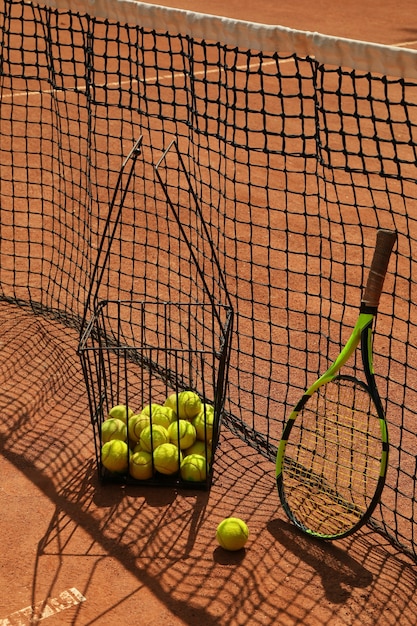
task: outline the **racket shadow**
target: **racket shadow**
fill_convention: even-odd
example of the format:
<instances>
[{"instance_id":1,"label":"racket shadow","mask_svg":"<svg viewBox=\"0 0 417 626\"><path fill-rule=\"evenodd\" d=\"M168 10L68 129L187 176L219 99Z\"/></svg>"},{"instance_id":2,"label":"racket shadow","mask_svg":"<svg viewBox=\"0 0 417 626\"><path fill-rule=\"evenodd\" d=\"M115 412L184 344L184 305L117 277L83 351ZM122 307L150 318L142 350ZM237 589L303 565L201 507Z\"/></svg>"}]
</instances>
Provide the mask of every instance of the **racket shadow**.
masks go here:
<instances>
[{"instance_id":1,"label":"racket shadow","mask_svg":"<svg viewBox=\"0 0 417 626\"><path fill-rule=\"evenodd\" d=\"M352 593L353 588L365 588L371 585L373 581L373 574L345 551L337 546L332 542L327 542L307 536L290 523L280 519L276 519L269 522L267 528L273 538L298 558L317 572L321 577L324 591L328 600L341 605Z\"/></svg>"}]
</instances>

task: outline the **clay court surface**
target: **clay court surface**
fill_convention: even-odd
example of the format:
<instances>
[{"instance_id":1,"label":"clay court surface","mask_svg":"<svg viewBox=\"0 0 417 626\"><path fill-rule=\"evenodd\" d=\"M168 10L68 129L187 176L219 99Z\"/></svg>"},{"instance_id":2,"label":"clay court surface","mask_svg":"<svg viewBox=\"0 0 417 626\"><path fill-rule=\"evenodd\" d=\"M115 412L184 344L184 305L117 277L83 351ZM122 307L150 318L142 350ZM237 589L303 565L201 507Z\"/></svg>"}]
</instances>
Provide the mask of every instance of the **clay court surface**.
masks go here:
<instances>
[{"instance_id":1,"label":"clay court surface","mask_svg":"<svg viewBox=\"0 0 417 626\"><path fill-rule=\"evenodd\" d=\"M2 546L0 557L0 626L37 624L110 625L142 624L148 626L213 625L330 626L416 624L416 564L367 527L348 539L331 544L311 541L289 524L278 502L273 465L224 428L216 458L214 480L211 492L146 489L98 483L84 380L74 357L78 334L12 305L0 302L0 413L0 495ZM222 1L210 3L210 12L351 38L417 47L417 25L414 2L385 2L374 10L358 2L276 3L232 2L224 10ZM215 543L216 524L229 515L243 517L251 530L247 548L237 553L226 553ZM204 11L208 5L184 0L180 7Z\"/></svg>"}]
</instances>

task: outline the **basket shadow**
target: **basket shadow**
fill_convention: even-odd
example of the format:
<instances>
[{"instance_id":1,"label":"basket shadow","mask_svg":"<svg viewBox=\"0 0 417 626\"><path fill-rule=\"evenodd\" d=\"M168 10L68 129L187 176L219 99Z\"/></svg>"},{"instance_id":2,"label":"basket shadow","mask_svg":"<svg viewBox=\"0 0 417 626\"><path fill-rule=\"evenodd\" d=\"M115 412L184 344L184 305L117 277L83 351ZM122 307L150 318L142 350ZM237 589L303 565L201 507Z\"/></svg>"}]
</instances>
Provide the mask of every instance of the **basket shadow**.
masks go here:
<instances>
[{"instance_id":1,"label":"basket shadow","mask_svg":"<svg viewBox=\"0 0 417 626\"><path fill-rule=\"evenodd\" d=\"M123 491L115 489L103 490L96 479L96 469L93 461L87 463L70 484L61 490L57 490L52 480L27 461L0 445L3 456L20 470L51 502L54 509L46 530L37 545L32 578L32 605L39 613L47 606L46 601L40 602L39 597L49 598L54 595L57 583L63 576L65 559L92 559L95 565L87 564L88 578L84 586L89 589L100 563L109 557L118 560L125 571L130 572L137 580L137 591L144 586L157 598L166 598L167 608L185 623L194 625L198 619L205 624L214 626L218 622L205 609L193 606L191 612L189 604L173 597L144 565L152 560L154 548L164 542L165 552L159 550L158 559L166 562L165 568L187 557L198 537L198 529L205 509L204 494L199 491L185 516L182 505L180 513L174 510L176 499L167 504L167 499L162 493L148 497L163 519L182 519L187 532L183 534L180 543L177 535L164 533L162 543L158 519L152 527L148 516L147 523L148 533L140 545L134 540L128 541L129 529L134 523L137 529L143 527L134 521L138 513L114 523L113 512L120 510L121 499L129 497ZM79 536L88 533L90 540L87 545ZM82 609L82 603L73 610L78 614ZM144 497L143 511L149 506ZM97 514L98 506L105 515ZM127 598L127 594L118 603L122 604ZM138 501L140 497L137 492L133 497Z\"/></svg>"},{"instance_id":2,"label":"basket shadow","mask_svg":"<svg viewBox=\"0 0 417 626\"><path fill-rule=\"evenodd\" d=\"M134 589L125 593L122 587L114 608L144 589L166 606L166 610L188 624L201 623L215 625L216 621L205 608L193 606L172 593L159 574L168 571L173 564L187 557L197 539L207 500L207 493L193 491L181 498L173 490L107 486L99 482L81 372L74 358L75 333L18 308L6 305L2 330L3 356L10 365L3 368L0 434L0 452L6 466L16 469L12 473L21 478L16 482L23 489L11 500L5 491L4 507L25 506L25 515L21 517L22 527L10 529L14 533L22 532L30 512L31 498L35 498L39 511L30 521L25 540L34 548L22 566L27 589L31 588L31 605L41 612L44 599L55 595L66 579L65 575L70 566L83 591L95 589L107 562L117 562ZM14 563L20 547L4 551L3 564ZM14 582L10 582L13 592L5 590L4 607L13 606ZM95 610L80 604L74 611ZM2 530L7 531L5 518Z\"/></svg>"}]
</instances>

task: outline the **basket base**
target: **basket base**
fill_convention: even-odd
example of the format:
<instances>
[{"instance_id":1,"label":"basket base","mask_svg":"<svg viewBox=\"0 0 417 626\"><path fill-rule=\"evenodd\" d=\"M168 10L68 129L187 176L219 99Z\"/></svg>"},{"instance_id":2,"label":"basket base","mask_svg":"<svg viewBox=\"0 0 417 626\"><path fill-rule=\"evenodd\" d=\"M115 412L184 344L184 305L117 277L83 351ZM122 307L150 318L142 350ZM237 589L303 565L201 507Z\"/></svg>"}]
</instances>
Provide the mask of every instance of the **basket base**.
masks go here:
<instances>
[{"instance_id":1,"label":"basket base","mask_svg":"<svg viewBox=\"0 0 417 626\"><path fill-rule=\"evenodd\" d=\"M111 472L103 467L99 470L99 479L102 484L114 483L117 484L122 484L130 486L149 488L149 487L158 488L162 487L175 488L183 490L193 490L208 491L211 486L213 477L211 472L208 474L206 479L202 481L188 481L183 479L178 473L171 475L167 475L156 472L154 477L144 480L139 480L132 477L128 474L119 474Z\"/></svg>"}]
</instances>

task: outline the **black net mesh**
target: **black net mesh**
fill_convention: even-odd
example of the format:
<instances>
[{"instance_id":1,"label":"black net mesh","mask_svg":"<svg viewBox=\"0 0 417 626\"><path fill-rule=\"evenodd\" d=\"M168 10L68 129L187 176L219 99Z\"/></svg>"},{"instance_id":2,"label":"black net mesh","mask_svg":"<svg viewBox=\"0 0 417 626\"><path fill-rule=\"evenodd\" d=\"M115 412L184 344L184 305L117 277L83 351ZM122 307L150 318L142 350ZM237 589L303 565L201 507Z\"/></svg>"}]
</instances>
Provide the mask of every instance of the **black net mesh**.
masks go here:
<instances>
[{"instance_id":1,"label":"black net mesh","mask_svg":"<svg viewBox=\"0 0 417 626\"><path fill-rule=\"evenodd\" d=\"M0 16L1 62L0 298L79 330L113 192L122 162L139 136L143 135L143 158L137 164L132 190L121 216L100 285L100 296L105 297L199 301L204 291L156 179L154 167L173 138L177 141L213 242L236 317L224 423L273 462L286 415L304 390L339 352L357 315L364 275L371 258L377 226L398 229L398 251L390 263L375 333L375 365L380 392L386 406L392 447L387 485L373 522L408 551L415 553L413 519L415 514L416 334L416 198L417 82L396 77L321 64L317 58L289 53L254 51L233 46L23 2L6 0ZM202 245L200 263L210 275L209 249ZM199 238L192 215L188 217L188 236ZM210 280L219 299L223 286L214 274ZM171 188L182 183L173 168Z\"/></svg>"}]
</instances>

